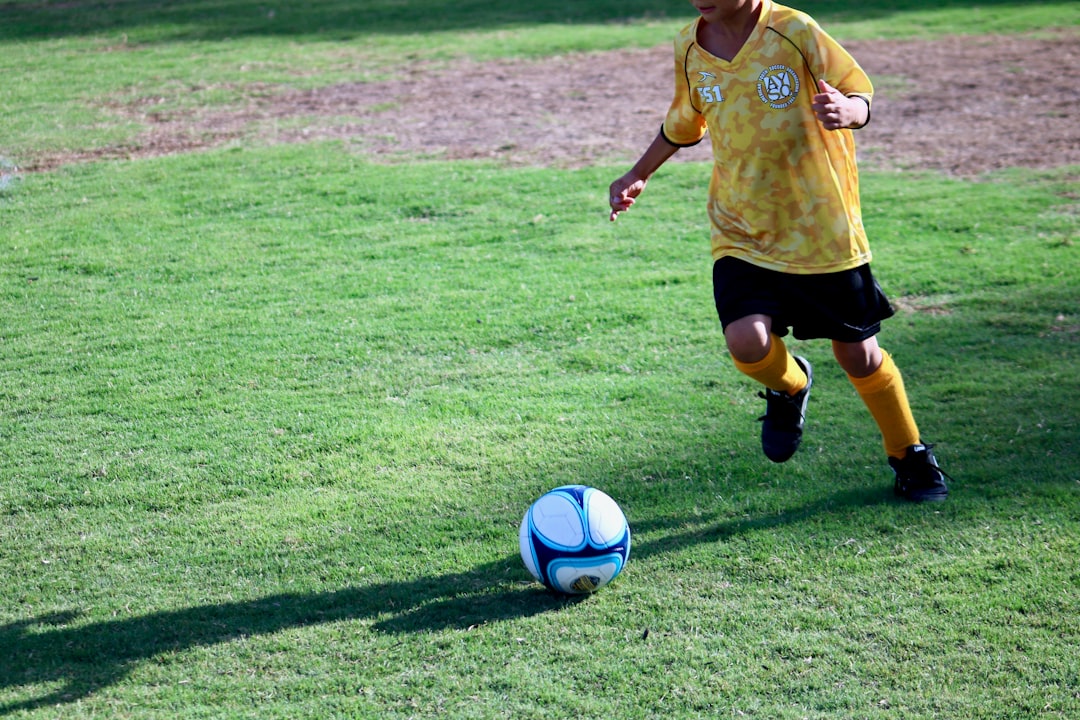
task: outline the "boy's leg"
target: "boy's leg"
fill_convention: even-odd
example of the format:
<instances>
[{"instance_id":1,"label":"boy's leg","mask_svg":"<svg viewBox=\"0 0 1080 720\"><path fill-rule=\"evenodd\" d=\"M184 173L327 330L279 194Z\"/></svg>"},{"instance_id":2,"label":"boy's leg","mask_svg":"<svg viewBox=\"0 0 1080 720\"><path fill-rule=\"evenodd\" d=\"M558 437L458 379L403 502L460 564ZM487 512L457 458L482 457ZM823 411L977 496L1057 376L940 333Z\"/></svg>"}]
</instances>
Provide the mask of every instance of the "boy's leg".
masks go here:
<instances>
[{"instance_id":1,"label":"boy's leg","mask_svg":"<svg viewBox=\"0 0 1080 720\"><path fill-rule=\"evenodd\" d=\"M901 374L889 354L877 347L876 339L872 337L860 343L833 343L835 355L876 422L882 435L886 453L892 458L903 458L910 446L920 444L919 431L912 413Z\"/></svg>"},{"instance_id":2,"label":"boy's leg","mask_svg":"<svg viewBox=\"0 0 1080 720\"><path fill-rule=\"evenodd\" d=\"M782 338L770 332L770 325L766 316L750 316L730 324L725 332L725 338L737 369L772 390L794 395L800 392L808 383L807 375L787 349Z\"/></svg>"},{"instance_id":3,"label":"boy's leg","mask_svg":"<svg viewBox=\"0 0 1080 720\"><path fill-rule=\"evenodd\" d=\"M738 370L761 383L767 388L763 396L767 402L766 414L762 418L762 448L767 457L776 462L783 462L793 455L801 441L806 407L812 382L812 373L809 363L790 354L779 336L772 332L773 321L784 302L784 289L790 278L785 274L758 267L734 257L723 257L714 262L713 273L714 298L719 317L723 326L726 344Z\"/></svg>"},{"instance_id":4,"label":"boy's leg","mask_svg":"<svg viewBox=\"0 0 1080 720\"><path fill-rule=\"evenodd\" d=\"M793 357L780 337L768 332L769 325L767 316L763 323L753 318L745 318L729 325L725 333L736 368L765 386L767 390L762 395L767 401L766 414L762 416L762 447L766 456L775 462L784 462L794 454L801 441L812 380L812 369L805 359ZM761 355L763 351L764 357L748 363L745 358ZM767 346L763 349L754 346L763 342Z\"/></svg>"},{"instance_id":5,"label":"boy's leg","mask_svg":"<svg viewBox=\"0 0 1080 720\"><path fill-rule=\"evenodd\" d=\"M889 462L896 475L895 493L908 499L918 501L940 501L946 499L948 492L943 473L938 466L930 446L922 443L909 403L901 374L889 354L877 347L876 338L871 338L861 343L833 343L835 355L874 418L881 432ZM880 356L880 363L873 369L874 360Z\"/></svg>"}]
</instances>

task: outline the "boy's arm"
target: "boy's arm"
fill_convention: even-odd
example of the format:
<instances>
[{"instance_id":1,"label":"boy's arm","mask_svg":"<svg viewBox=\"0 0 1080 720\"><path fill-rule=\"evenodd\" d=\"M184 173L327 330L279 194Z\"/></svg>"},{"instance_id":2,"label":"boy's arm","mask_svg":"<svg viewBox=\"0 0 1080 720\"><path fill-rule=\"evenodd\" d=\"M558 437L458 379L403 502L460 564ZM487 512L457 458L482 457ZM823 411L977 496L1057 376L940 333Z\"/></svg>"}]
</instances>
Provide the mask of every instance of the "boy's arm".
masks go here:
<instances>
[{"instance_id":1,"label":"boy's arm","mask_svg":"<svg viewBox=\"0 0 1080 720\"><path fill-rule=\"evenodd\" d=\"M612 183L609 189L610 221L615 221L619 213L629 209L644 189L649 178L672 156L677 152L680 146L675 145L668 141L661 130L630 171Z\"/></svg>"}]
</instances>

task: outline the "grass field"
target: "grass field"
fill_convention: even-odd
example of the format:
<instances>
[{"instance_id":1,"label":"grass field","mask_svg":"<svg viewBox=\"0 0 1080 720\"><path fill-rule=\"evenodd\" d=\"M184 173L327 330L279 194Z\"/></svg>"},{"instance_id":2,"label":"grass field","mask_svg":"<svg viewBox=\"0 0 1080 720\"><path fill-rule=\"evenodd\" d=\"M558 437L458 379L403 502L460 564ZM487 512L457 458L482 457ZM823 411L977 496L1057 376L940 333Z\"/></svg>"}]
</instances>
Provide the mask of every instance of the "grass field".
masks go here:
<instances>
[{"instance_id":1,"label":"grass field","mask_svg":"<svg viewBox=\"0 0 1080 720\"><path fill-rule=\"evenodd\" d=\"M153 4L133 1L109 4L0 3L0 78L0 125L0 496L0 716L13 718L446 717L1074 718L1080 716L1080 403L1076 169L1006 171L974 181L901 173L865 175L862 189L878 277L902 310L880 336L903 370L921 428L954 480L949 501L933 508L897 502L870 417L820 341L793 345L815 363L816 384L804 449L782 467L760 456L757 389L730 367L712 307L700 164L669 165L649 185L649 202L612 225L606 221L605 187L623 168L507 168L488 163L374 163L337 144L243 147L135 161L76 164L41 173L17 173L21 155L46 146L79 151L131 132L91 99L155 91L199 78L223 80L247 56L262 82L331 83L347 75L379 78L386 54L430 35L432 59L539 26L532 54L573 46L607 49L607 33L641 44L685 18L685 3L558 3L490 11L485 3L366 2L367 23L339 3L316 3L309 13L246 2ZM598 486L620 501L635 534L629 566L611 586L584 600L559 599L531 581L517 555L517 522L537 494L568 481ZM884 19L852 2L818 2L806 7L865 38L912 26L947 27L962 4L908 2ZM971 33L1078 22L1075 3L981 3ZM123 35L135 46L128 56L102 51Z\"/></svg>"}]
</instances>

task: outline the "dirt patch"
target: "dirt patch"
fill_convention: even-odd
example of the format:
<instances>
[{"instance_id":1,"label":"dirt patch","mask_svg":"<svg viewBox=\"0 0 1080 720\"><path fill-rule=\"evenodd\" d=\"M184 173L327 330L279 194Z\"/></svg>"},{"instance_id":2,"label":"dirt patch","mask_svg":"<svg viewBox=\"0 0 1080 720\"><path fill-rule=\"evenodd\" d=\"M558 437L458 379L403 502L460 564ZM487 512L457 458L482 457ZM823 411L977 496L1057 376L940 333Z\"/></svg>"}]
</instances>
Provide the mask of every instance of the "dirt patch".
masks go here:
<instances>
[{"instance_id":1,"label":"dirt patch","mask_svg":"<svg viewBox=\"0 0 1080 720\"><path fill-rule=\"evenodd\" d=\"M534 61L462 62L426 73L421 69L393 83L340 84L306 91L250 88L238 106L209 108L163 117L144 104L118 106L115 111L148 127L132 144L81 152L32 157L26 169L42 169L83 159L137 157L192 151L239 141L261 144L343 138L360 152L383 158L490 158L516 165L580 166L597 162L631 162L655 135L671 97L671 50L667 45L652 49L562 56ZM877 84L873 121L857 135L864 168L924 168L964 176L1010 166L1045 168L1080 163L1080 32L1064 31L1053 35L854 42L846 44ZM707 143L678 155L685 159L707 159Z\"/></svg>"}]
</instances>

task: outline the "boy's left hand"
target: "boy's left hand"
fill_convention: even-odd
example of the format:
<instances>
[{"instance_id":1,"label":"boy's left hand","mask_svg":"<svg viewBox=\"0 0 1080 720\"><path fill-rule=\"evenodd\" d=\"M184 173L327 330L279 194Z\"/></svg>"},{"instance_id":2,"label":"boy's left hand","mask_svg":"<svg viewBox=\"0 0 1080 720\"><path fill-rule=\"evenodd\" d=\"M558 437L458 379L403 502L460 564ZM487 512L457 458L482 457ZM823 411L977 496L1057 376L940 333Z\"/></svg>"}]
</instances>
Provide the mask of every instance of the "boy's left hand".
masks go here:
<instances>
[{"instance_id":1,"label":"boy's left hand","mask_svg":"<svg viewBox=\"0 0 1080 720\"><path fill-rule=\"evenodd\" d=\"M819 93L813 96L812 108L816 116L826 130L832 130L862 127L867 122L869 111L869 106L864 100L858 97L848 97L822 79L818 81Z\"/></svg>"}]
</instances>

